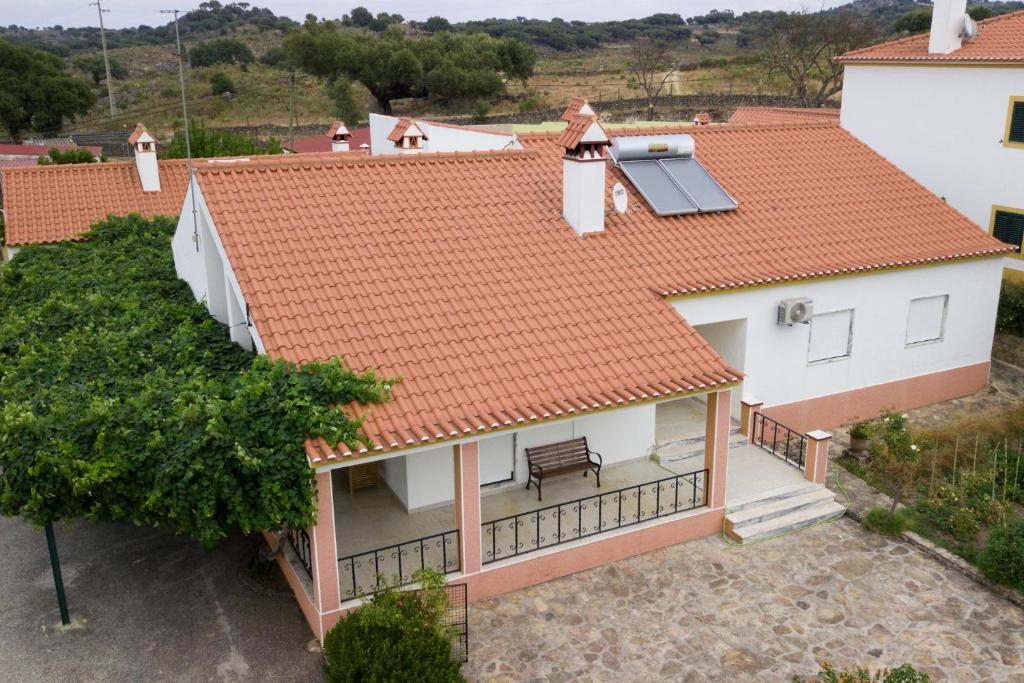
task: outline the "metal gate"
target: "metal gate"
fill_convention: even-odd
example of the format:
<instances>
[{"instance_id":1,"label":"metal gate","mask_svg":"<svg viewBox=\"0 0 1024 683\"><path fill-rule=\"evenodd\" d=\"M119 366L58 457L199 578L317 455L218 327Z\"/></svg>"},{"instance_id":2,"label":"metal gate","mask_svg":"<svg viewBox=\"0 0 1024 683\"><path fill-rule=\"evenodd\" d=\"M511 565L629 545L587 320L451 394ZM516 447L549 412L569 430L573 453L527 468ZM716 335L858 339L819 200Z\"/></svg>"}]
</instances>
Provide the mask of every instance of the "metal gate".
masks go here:
<instances>
[{"instance_id":1,"label":"metal gate","mask_svg":"<svg viewBox=\"0 0 1024 683\"><path fill-rule=\"evenodd\" d=\"M463 584L447 584L444 589L448 598L448 607L444 619L444 625L452 630L453 635L452 646L452 655L455 660L464 662L468 661L469 646L468 635L468 618L467 585Z\"/></svg>"}]
</instances>

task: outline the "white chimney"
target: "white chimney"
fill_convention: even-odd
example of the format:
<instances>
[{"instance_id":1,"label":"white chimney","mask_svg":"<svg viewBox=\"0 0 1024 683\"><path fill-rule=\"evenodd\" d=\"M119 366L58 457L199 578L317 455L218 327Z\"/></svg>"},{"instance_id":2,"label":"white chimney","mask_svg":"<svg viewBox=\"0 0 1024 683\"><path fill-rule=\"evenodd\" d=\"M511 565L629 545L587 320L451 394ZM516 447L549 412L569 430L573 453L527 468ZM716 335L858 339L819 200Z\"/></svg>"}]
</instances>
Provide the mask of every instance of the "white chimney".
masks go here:
<instances>
[{"instance_id":1,"label":"white chimney","mask_svg":"<svg viewBox=\"0 0 1024 683\"><path fill-rule=\"evenodd\" d=\"M559 140L565 150L563 161L563 217L579 235L604 231L606 151L610 141L595 116L577 116L570 121Z\"/></svg>"},{"instance_id":2,"label":"white chimney","mask_svg":"<svg viewBox=\"0 0 1024 683\"><path fill-rule=\"evenodd\" d=\"M329 130L327 135L331 140L331 150L333 153L340 152L348 152L350 149L351 134L342 121L335 121Z\"/></svg>"},{"instance_id":3,"label":"white chimney","mask_svg":"<svg viewBox=\"0 0 1024 683\"><path fill-rule=\"evenodd\" d=\"M928 50L929 53L947 54L960 48L966 10L966 0L934 0Z\"/></svg>"},{"instance_id":4,"label":"white chimney","mask_svg":"<svg viewBox=\"0 0 1024 683\"><path fill-rule=\"evenodd\" d=\"M129 138L129 142L132 146L140 183L144 192L159 192L161 188L156 148L157 148L157 140L145 127L142 123L138 123L135 129Z\"/></svg>"}]
</instances>

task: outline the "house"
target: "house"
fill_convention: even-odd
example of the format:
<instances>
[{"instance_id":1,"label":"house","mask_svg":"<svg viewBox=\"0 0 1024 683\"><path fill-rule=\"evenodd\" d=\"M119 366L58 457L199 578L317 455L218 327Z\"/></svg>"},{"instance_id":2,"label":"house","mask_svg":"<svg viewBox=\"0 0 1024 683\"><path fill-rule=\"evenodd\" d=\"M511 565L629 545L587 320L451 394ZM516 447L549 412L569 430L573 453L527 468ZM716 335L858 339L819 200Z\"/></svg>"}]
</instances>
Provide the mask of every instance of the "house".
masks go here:
<instances>
[{"instance_id":1,"label":"house","mask_svg":"<svg viewBox=\"0 0 1024 683\"><path fill-rule=\"evenodd\" d=\"M463 126L408 117L396 117L371 113L369 117L370 149L372 155L386 155L399 153L484 151L522 148L515 133L494 128L475 126Z\"/></svg>"},{"instance_id":2,"label":"house","mask_svg":"<svg viewBox=\"0 0 1024 683\"><path fill-rule=\"evenodd\" d=\"M3 260L9 260L25 245L54 243L76 239L92 225L109 214L122 215L134 212L147 216L163 215L178 216L188 181L187 160L157 160L157 141L140 123L129 138L135 152L133 161L113 161L91 164L69 164L0 169L0 186L5 214L5 243L3 247Z\"/></svg>"},{"instance_id":3,"label":"house","mask_svg":"<svg viewBox=\"0 0 1024 683\"><path fill-rule=\"evenodd\" d=\"M820 108L757 107L737 107L729 119L729 123L736 124L752 124L757 125L774 124L823 123L839 123L840 114L839 109L826 107Z\"/></svg>"},{"instance_id":4,"label":"house","mask_svg":"<svg viewBox=\"0 0 1024 683\"><path fill-rule=\"evenodd\" d=\"M335 121L325 134L296 138L291 150L296 153L328 153L340 151L357 151L362 149L369 150L370 135L368 127L350 129L346 128L348 136L348 150L343 150L334 140L337 125L345 126L341 121Z\"/></svg>"},{"instance_id":5,"label":"house","mask_svg":"<svg viewBox=\"0 0 1024 683\"><path fill-rule=\"evenodd\" d=\"M1006 261L1008 276L1024 277L1021 242L1024 231L1024 103L1024 10L975 22L966 15L966 0L935 0L930 32L849 52L839 58L845 67L841 125L986 231L1017 249Z\"/></svg>"},{"instance_id":6,"label":"house","mask_svg":"<svg viewBox=\"0 0 1024 683\"><path fill-rule=\"evenodd\" d=\"M72 149L88 149L97 160L102 154L102 148L97 146L90 146L82 148L72 142L60 140L54 140L51 144L48 140L35 143L22 143L0 144L0 169L6 168L29 167L38 165L40 158L48 157L49 151L55 148L61 151L66 151Z\"/></svg>"},{"instance_id":7,"label":"house","mask_svg":"<svg viewBox=\"0 0 1024 683\"><path fill-rule=\"evenodd\" d=\"M824 486L829 435L823 430L886 407L905 408L972 393L987 383L1004 244L992 238L838 125L815 123L763 126L680 126L645 130L604 128L593 115L572 114L564 131L520 135L514 148L436 152L427 147L441 128L409 118L389 154L324 156L315 162L267 157L199 168L178 227L173 246L177 271L241 346L296 362L342 357L354 368L400 377L389 403L357 410L373 445L363 448L309 441L305 454L315 473L319 522L311 529L288 530L278 561L318 638L384 576L407 580L418 567L433 567L465 582L474 600L726 529L739 540L754 540L834 515L839 509ZM471 149L479 131L447 128L445 146ZM562 462L582 468L557 477Z\"/></svg>"}]
</instances>

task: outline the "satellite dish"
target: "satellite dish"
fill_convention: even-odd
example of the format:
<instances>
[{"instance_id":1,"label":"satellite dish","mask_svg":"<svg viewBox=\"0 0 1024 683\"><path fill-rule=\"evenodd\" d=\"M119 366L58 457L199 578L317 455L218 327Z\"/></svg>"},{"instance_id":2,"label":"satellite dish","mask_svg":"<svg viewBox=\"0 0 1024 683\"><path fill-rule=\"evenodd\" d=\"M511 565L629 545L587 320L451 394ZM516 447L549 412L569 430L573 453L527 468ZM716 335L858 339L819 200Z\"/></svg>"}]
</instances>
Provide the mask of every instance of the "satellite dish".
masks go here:
<instances>
[{"instance_id":1,"label":"satellite dish","mask_svg":"<svg viewBox=\"0 0 1024 683\"><path fill-rule=\"evenodd\" d=\"M612 191L614 206L617 212L621 214L627 213L628 199L626 191L624 187L621 183L616 183L613 187L613 191Z\"/></svg>"},{"instance_id":2,"label":"satellite dish","mask_svg":"<svg viewBox=\"0 0 1024 683\"><path fill-rule=\"evenodd\" d=\"M963 21L963 27L961 33L961 37L967 40L973 40L977 35L978 30L977 25L973 18L965 14Z\"/></svg>"}]
</instances>

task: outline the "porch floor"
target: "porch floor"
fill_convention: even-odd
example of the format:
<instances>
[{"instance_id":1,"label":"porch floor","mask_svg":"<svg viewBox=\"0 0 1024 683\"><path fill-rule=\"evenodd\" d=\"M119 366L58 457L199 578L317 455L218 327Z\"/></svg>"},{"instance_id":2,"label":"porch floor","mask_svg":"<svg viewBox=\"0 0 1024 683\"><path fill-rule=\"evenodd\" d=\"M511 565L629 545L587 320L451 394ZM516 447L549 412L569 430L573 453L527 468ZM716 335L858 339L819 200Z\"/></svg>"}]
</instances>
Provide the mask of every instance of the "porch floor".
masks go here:
<instances>
[{"instance_id":1,"label":"porch floor","mask_svg":"<svg viewBox=\"0 0 1024 683\"><path fill-rule=\"evenodd\" d=\"M746 445L741 447L730 449L727 474L726 503L727 507L755 499L768 492L785 487L810 483L805 479L804 472L786 463L781 459L754 445Z\"/></svg>"}]
</instances>

